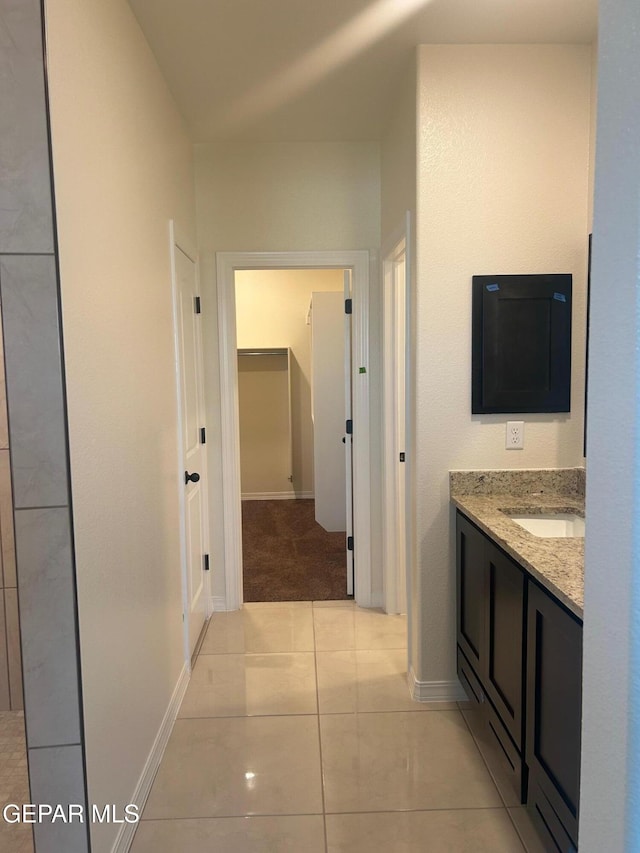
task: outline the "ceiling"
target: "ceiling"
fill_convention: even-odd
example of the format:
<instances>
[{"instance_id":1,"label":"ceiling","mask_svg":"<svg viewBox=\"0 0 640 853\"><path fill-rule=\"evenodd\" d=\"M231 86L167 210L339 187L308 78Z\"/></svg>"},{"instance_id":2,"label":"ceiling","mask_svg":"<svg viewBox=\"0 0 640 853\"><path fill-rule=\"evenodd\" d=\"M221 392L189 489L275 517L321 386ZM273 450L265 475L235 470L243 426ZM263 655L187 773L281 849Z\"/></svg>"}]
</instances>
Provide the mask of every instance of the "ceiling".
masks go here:
<instances>
[{"instance_id":1,"label":"ceiling","mask_svg":"<svg viewBox=\"0 0 640 853\"><path fill-rule=\"evenodd\" d=\"M428 43L591 43L595 37L597 24L597 0L129 0L196 143L221 139L313 141L377 139L394 92L416 45Z\"/></svg>"}]
</instances>

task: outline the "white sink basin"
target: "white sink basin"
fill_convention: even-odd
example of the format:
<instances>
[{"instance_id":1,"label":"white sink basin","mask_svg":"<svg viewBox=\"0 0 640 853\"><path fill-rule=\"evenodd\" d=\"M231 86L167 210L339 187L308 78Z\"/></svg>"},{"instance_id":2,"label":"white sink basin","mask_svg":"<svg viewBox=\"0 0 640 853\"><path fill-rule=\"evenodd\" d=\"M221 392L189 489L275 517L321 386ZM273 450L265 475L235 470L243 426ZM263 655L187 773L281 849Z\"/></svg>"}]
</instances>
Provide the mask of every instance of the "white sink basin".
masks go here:
<instances>
[{"instance_id":1,"label":"white sink basin","mask_svg":"<svg viewBox=\"0 0 640 853\"><path fill-rule=\"evenodd\" d=\"M510 518L526 530L536 536L546 538L584 537L585 533L585 519L577 515L566 513L559 513L555 514L527 515L509 515Z\"/></svg>"}]
</instances>

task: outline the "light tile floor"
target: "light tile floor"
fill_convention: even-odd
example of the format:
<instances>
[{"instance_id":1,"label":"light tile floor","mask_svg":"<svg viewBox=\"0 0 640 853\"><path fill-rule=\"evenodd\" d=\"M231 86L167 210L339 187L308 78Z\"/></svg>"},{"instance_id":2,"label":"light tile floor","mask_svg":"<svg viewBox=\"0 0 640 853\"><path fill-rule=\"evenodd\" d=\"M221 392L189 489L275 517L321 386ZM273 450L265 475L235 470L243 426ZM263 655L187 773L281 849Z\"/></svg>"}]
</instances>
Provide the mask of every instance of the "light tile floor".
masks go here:
<instances>
[{"instance_id":1,"label":"light tile floor","mask_svg":"<svg viewBox=\"0 0 640 853\"><path fill-rule=\"evenodd\" d=\"M19 805L30 801L25 739L24 716L21 711L0 712L0 811L8 804ZM0 817L0 853L32 853L33 849L32 830L31 826L23 824L9 824Z\"/></svg>"},{"instance_id":2,"label":"light tile floor","mask_svg":"<svg viewBox=\"0 0 640 853\"><path fill-rule=\"evenodd\" d=\"M416 704L409 698L406 675L406 619L358 608L349 602L247 604L237 613L214 613L188 689L134 840L133 853L338 853L523 853L528 828L521 809L507 809L457 704Z\"/></svg>"}]
</instances>

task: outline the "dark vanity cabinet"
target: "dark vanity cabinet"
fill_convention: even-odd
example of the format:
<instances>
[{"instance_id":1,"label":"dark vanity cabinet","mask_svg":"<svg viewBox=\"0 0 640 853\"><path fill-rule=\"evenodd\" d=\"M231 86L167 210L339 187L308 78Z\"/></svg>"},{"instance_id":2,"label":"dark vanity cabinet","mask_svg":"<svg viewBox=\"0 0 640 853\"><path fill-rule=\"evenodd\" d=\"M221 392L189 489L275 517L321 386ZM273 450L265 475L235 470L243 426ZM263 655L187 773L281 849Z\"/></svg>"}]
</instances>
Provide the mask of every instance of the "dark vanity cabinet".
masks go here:
<instances>
[{"instance_id":1,"label":"dark vanity cabinet","mask_svg":"<svg viewBox=\"0 0 640 853\"><path fill-rule=\"evenodd\" d=\"M503 769L510 778L518 799L522 801L525 779L523 772L523 722L525 630L525 575L521 568L492 543L484 534L462 515L457 513L457 565L458 587L457 612L458 670L467 690L471 689L482 708L477 717L485 740L495 744L504 765Z\"/></svg>"},{"instance_id":2,"label":"dark vanity cabinet","mask_svg":"<svg viewBox=\"0 0 640 853\"><path fill-rule=\"evenodd\" d=\"M567 853L577 850L578 810L580 773L582 658L582 623L533 582L529 586L528 614L526 759L529 770L529 787L528 802L541 835L551 850Z\"/></svg>"},{"instance_id":3,"label":"dark vanity cabinet","mask_svg":"<svg viewBox=\"0 0 640 853\"><path fill-rule=\"evenodd\" d=\"M513 790L517 802L527 803L546 849L553 853L577 851L577 814L579 787L581 708L582 623L533 580L530 575L459 511L456 520L457 558L457 646L458 674L471 702L474 733L490 748L492 759Z\"/></svg>"},{"instance_id":4,"label":"dark vanity cabinet","mask_svg":"<svg viewBox=\"0 0 640 853\"><path fill-rule=\"evenodd\" d=\"M458 513L457 518L457 586L458 590L457 613L457 629L458 645L479 676L483 673L485 666L485 656L487 577L484 556L486 537L462 515Z\"/></svg>"},{"instance_id":5,"label":"dark vanity cabinet","mask_svg":"<svg viewBox=\"0 0 640 853\"><path fill-rule=\"evenodd\" d=\"M486 656L487 662L486 687L491 701L517 748L521 750L523 739L523 717L524 681L523 677L525 609L525 578L523 570L488 540L486 554L488 581Z\"/></svg>"}]
</instances>

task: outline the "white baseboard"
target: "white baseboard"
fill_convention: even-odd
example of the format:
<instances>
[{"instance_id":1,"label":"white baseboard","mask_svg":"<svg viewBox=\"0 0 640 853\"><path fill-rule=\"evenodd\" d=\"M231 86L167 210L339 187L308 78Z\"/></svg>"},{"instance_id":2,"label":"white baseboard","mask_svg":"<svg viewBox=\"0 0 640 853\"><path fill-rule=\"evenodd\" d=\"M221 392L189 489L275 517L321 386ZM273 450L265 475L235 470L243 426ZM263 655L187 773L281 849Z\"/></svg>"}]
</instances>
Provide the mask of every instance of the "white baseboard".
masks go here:
<instances>
[{"instance_id":1,"label":"white baseboard","mask_svg":"<svg viewBox=\"0 0 640 853\"><path fill-rule=\"evenodd\" d=\"M416 701L421 702L467 701L467 696L458 679L447 681L418 681L412 668L409 673L409 685L412 698Z\"/></svg>"},{"instance_id":2,"label":"white baseboard","mask_svg":"<svg viewBox=\"0 0 640 853\"><path fill-rule=\"evenodd\" d=\"M281 500L304 499L314 499L314 492L302 492L288 491L286 492L268 492L246 493L242 493L241 498L243 500Z\"/></svg>"},{"instance_id":3,"label":"white baseboard","mask_svg":"<svg viewBox=\"0 0 640 853\"><path fill-rule=\"evenodd\" d=\"M165 751L176 717L190 680L190 671L186 662L182 670L152 747L133 795L128 803L138 805L138 814L141 816L159 765ZM112 853L125 853L129 850L138 824L123 823L112 848Z\"/></svg>"},{"instance_id":4,"label":"white baseboard","mask_svg":"<svg viewBox=\"0 0 640 853\"><path fill-rule=\"evenodd\" d=\"M212 596L209 601L210 601L209 611L210 613L217 612L225 612L227 609L225 596Z\"/></svg>"}]
</instances>

